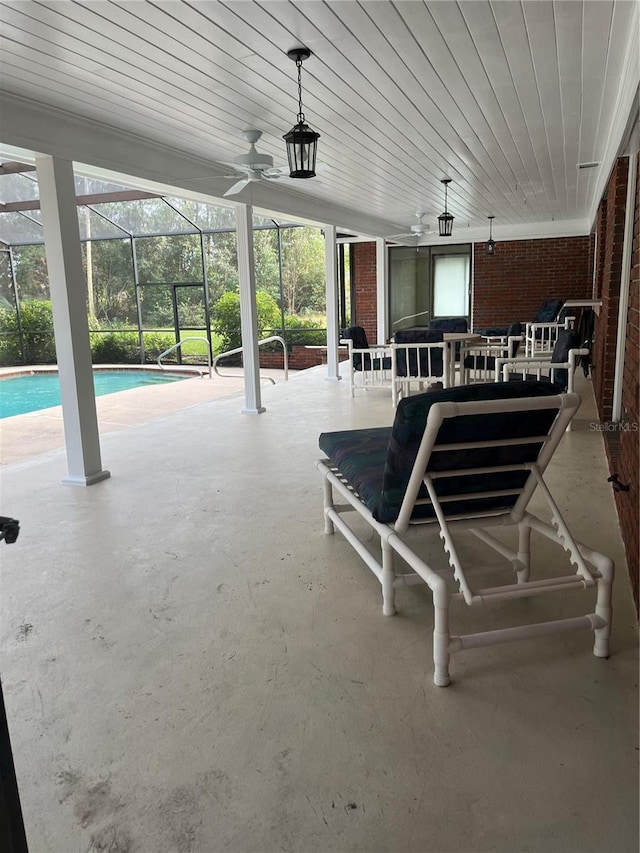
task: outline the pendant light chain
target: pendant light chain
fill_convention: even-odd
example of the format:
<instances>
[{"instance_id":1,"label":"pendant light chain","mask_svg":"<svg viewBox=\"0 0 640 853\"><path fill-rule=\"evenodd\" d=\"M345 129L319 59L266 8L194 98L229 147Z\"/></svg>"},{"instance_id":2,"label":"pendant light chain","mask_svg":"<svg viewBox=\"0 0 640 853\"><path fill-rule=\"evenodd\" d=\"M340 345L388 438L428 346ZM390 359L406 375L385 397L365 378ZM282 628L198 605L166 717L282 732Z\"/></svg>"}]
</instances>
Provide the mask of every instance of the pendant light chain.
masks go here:
<instances>
[{"instance_id":1,"label":"pendant light chain","mask_svg":"<svg viewBox=\"0 0 640 853\"><path fill-rule=\"evenodd\" d=\"M305 119L302 104L302 87L301 80L302 60L298 59L296 63L298 75L298 93L299 109L297 118L299 124L303 124Z\"/></svg>"}]
</instances>

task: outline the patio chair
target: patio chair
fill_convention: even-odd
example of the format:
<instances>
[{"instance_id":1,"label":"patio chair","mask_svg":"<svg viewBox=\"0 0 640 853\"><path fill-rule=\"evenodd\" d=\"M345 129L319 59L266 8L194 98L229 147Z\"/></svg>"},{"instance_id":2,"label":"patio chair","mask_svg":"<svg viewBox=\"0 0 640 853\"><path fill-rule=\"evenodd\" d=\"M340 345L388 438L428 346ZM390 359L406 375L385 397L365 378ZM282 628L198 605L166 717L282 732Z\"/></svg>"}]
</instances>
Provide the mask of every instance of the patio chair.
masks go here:
<instances>
[{"instance_id":1,"label":"patio chair","mask_svg":"<svg viewBox=\"0 0 640 853\"><path fill-rule=\"evenodd\" d=\"M549 383L525 382L459 386L400 400L392 427L321 433L318 444L327 457L316 464L323 478L325 534L339 530L381 583L384 615L395 614L395 589L425 582L433 593L434 617L433 635L434 681L439 687L448 685L450 654L465 649L581 628L595 631L594 655L608 657L613 569L611 559L574 539L542 477L581 399L575 394L559 394ZM491 623L496 607L489 608L487 631L457 636L450 633L449 614L450 602L462 600L471 607L597 587L595 610L590 595L586 614L542 622L540 606L527 608L533 623L506 628ZM496 565L482 566L477 551L464 560L455 540L466 531L504 559L510 577L500 585L495 582ZM562 566L545 558L546 578L532 579L530 571L531 531L558 545ZM543 521L527 509L536 488L545 500L552 522ZM432 556L439 537L444 551L437 567ZM410 571L398 571L394 565L395 556L401 557ZM504 529L512 529L513 544L505 543ZM346 519L349 512L357 514L353 525ZM501 530L499 539L489 532L492 528ZM482 584L482 573L492 576Z\"/></svg>"},{"instance_id":2,"label":"patio chair","mask_svg":"<svg viewBox=\"0 0 640 853\"><path fill-rule=\"evenodd\" d=\"M563 307L563 300L559 299L547 299L542 302L534 318L527 322L538 323L555 323ZM475 329L476 333L486 337L502 337L507 335L508 330L508 326L494 326Z\"/></svg>"},{"instance_id":3,"label":"patio chair","mask_svg":"<svg viewBox=\"0 0 640 853\"><path fill-rule=\"evenodd\" d=\"M527 323L525 329L525 353L527 357L548 357L553 351L560 331L573 328L575 318L571 316L565 316L563 319L559 319L555 322L535 322Z\"/></svg>"},{"instance_id":4,"label":"patio chair","mask_svg":"<svg viewBox=\"0 0 640 853\"><path fill-rule=\"evenodd\" d=\"M439 387L448 385L449 367L449 348L444 343L444 336L442 330L428 329L400 330L395 334L392 347L393 363L392 393L394 406L404 397L425 391L437 383Z\"/></svg>"},{"instance_id":5,"label":"patio chair","mask_svg":"<svg viewBox=\"0 0 640 853\"><path fill-rule=\"evenodd\" d=\"M545 358L539 355L530 358L526 356L522 358L496 358L495 377L497 381L535 380L554 384L560 390L573 391L575 370L580 358L589 355L589 349L579 346L578 334L571 329L561 329L559 333L552 353Z\"/></svg>"},{"instance_id":6,"label":"patio chair","mask_svg":"<svg viewBox=\"0 0 640 853\"><path fill-rule=\"evenodd\" d=\"M343 330L340 343L347 346L348 350L350 392L353 397L357 388L364 390L384 388L392 389L392 357L391 348L385 345L375 346L369 346L365 330L359 326L353 326Z\"/></svg>"},{"instance_id":7,"label":"patio chair","mask_svg":"<svg viewBox=\"0 0 640 853\"><path fill-rule=\"evenodd\" d=\"M462 348L462 375L461 384L495 381L496 358L515 358L523 340L522 325L519 321L508 326L507 335L494 338L487 338L483 344L471 344Z\"/></svg>"}]
</instances>

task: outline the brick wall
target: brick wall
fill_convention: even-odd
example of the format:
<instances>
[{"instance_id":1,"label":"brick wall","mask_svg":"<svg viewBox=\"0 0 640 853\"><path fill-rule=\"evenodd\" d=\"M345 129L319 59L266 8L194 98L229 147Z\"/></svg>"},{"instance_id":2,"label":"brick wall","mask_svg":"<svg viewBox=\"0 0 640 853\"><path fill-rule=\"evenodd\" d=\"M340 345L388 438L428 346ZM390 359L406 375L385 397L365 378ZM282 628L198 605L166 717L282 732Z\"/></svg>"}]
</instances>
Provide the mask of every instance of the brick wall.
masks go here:
<instances>
[{"instance_id":1,"label":"brick wall","mask_svg":"<svg viewBox=\"0 0 640 853\"><path fill-rule=\"evenodd\" d=\"M638 172L636 177L634 226L628 311L627 310L622 396L623 423L629 424L626 429L608 430L604 432L606 450L611 474L617 473L620 481L629 486L629 491L614 491L621 532L625 547L630 580L636 605L639 608L639 531L640 521L639 498L639 372L640 350L639 342L640 314L640 156L638 153ZM594 390L601 422L608 423L612 415L613 385L617 331L628 172L628 158L619 158L610 178L605 199L602 203L598 220L598 234L603 248L597 259L602 269L596 269L596 279L602 282L602 309L597 323L594 356L599 360L594 370Z\"/></svg>"},{"instance_id":2,"label":"brick wall","mask_svg":"<svg viewBox=\"0 0 640 853\"><path fill-rule=\"evenodd\" d=\"M595 332L592 365L595 397L601 422L611 421L620 288L622 265L628 170L628 158L619 158L616 162L609 181L604 203L606 214L598 216L598 227L597 240L602 249L598 254L598 263L603 265L596 270L596 280L600 283L602 304Z\"/></svg>"},{"instance_id":3,"label":"brick wall","mask_svg":"<svg viewBox=\"0 0 640 853\"><path fill-rule=\"evenodd\" d=\"M552 298L571 299L592 298L593 239L589 236L577 237L497 242L495 254L491 256L486 253L485 243L474 243L473 320L474 327L505 325L518 320L525 321L532 319L543 301Z\"/></svg>"},{"instance_id":4,"label":"brick wall","mask_svg":"<svg viewBox=\"0 0 640 853\"><path fill-rule=\"evenodd\" d=\"M374 345L377 341L377 285L376 262L376 242L359 242L353 244L354 252L354 268L352 272L354 284L355 296L351 319L352 325L362 326L365 330L369 343Z\"/></svg>"},{"instance_id":5,"label":"brick wall","mask_svg":"<svg viewBox=\"0 0 640 853\"><path fill-rule=\"evenodd\" d=\"M313 347L297 346L293 346L288 355L288 367L292 370L303 370L317 365L326 364L326 350ZM281 348L279 352L268 352L264 351L260 352L260 366L264 368L279 369L283 369L284 365L283 356ZM339 347L339 361L347 360L347 351L346 347Z\"/></svg>"}]
</instances>

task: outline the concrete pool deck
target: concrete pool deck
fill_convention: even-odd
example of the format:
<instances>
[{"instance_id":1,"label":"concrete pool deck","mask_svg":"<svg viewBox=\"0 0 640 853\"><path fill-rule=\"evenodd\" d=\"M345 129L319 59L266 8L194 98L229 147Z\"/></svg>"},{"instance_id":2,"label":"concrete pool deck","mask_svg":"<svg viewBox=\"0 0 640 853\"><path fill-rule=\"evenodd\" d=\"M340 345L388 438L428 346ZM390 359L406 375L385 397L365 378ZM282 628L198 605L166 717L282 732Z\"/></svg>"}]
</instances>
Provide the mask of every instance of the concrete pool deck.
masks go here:
<instances>
[{"instance_id":1,"label":"concrete pool deck","mask_svg":"<svg viewBox=\"0 0 640 853\"><path fill-rule=\"evenodd\" d=\"M145 386L96 397L98 421L101 434L139 425L195 405L244 393L244 382L241 368L224 368L228 376L213 375L212 379L198 375L179 382ZM61 405L0 420L0 465L4 466L25 461L38 455L65 447L64 431ZM32 372L56 372L56 367L33 366L21 368L0 368L0 378ZM267 377L284 382L284 372L280 370L260 370L264 388L271 385ZM100 365L101 369L124 369L122 365ZM150 365L144 365L144 369L155 369ZM290 372L290 378L296 374Z\"/></svg>"}]
</instances>

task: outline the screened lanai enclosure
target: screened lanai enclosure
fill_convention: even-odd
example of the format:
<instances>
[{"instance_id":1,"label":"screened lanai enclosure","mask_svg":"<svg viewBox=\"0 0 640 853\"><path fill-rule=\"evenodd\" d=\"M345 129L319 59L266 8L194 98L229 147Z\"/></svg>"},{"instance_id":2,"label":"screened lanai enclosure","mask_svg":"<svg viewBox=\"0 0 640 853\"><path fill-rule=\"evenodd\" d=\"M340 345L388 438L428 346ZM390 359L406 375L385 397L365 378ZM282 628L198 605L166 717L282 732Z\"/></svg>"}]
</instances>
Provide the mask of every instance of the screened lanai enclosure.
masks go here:
<instances>
[{"instance_id":1,"label":"screened lanai enclosure","mask_svg":"<svg viewBox=\"0 0 640 853\"><path fill-rule=\"evenodd\" d=\"M182 363L202 363L222 352L241 346L239 293L234 209L182 198L156 195L97 179L75 175L78 220L87 285L87 303L93 363L142 363L155 361L165 350L176 347L164 360ZM6 162L0 166L0 366L55 363L56 356L46 258L35 166ZM253 235L259 336L281 335L289 348L295 345L322 345L326 344L324 239L321 229L253 214ZM349 254L340 250L340 324L349 325Z\"/></svg>"}]
</instances>

